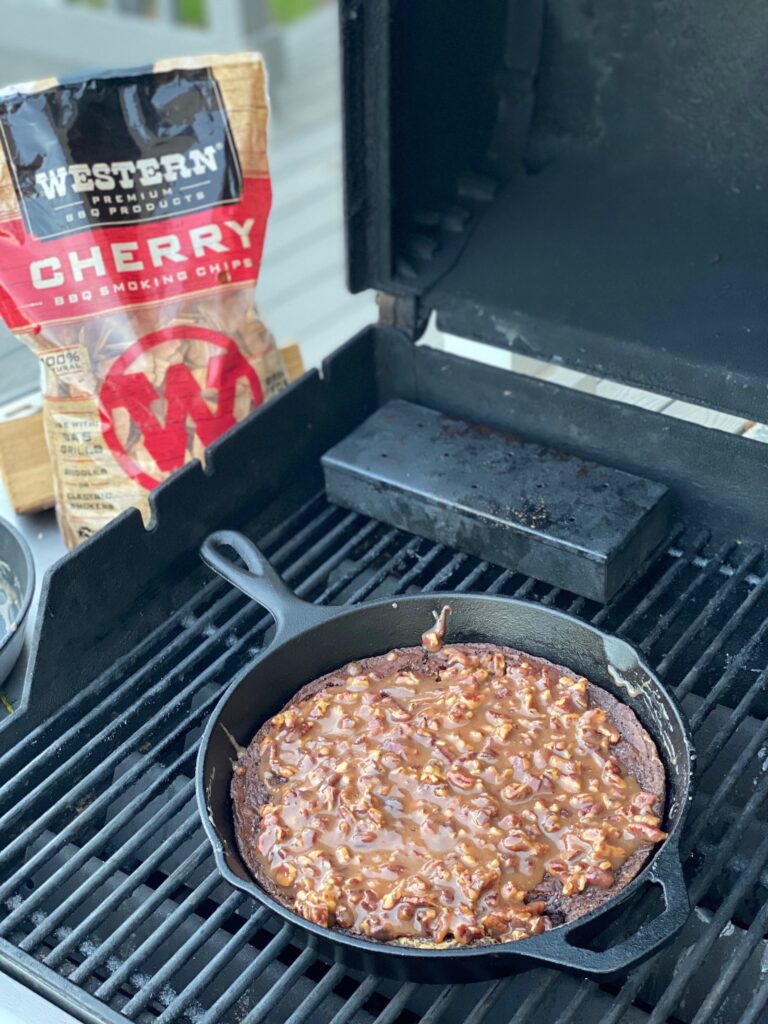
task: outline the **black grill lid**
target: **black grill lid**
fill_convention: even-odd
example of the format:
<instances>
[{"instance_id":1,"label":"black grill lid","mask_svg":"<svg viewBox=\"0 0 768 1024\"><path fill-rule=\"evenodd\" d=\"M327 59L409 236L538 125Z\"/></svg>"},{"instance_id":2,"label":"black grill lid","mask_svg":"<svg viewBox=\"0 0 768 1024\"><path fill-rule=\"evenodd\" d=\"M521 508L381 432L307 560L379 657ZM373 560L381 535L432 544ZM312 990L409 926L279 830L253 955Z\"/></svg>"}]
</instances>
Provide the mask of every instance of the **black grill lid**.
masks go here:
<instances>
[{"instance_id":1,"label":"black grill lid","mask_svg":"<svg viewBox=\"0 0 768 1024\"><path fill-rule=\"evenodd\" d=\"M764 57L768 36L768 6L761 0L743 0L734 7L719 0L481 0L385 0L375 4L346 0L342 3L349 278L353 291L371 287L396 296L416 297L423 313L435 309L442 329L753 418L768 419L768 182L767 178L768 94Z\"/></svg>"}]
</instances>

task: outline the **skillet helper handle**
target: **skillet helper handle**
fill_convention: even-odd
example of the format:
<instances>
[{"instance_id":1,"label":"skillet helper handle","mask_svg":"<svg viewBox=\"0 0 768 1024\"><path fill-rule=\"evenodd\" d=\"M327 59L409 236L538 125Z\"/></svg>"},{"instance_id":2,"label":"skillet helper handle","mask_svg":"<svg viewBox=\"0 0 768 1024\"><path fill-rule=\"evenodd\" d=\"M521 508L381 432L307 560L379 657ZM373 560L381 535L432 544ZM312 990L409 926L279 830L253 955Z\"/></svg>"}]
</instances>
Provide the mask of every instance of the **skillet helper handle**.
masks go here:
<instances>
[{"instance_id":1,"label":"skillet helper handle","mask_svg":"<svg viewBox=\"0 0 768 1024\"><path fill-rule=\"evenodd\" d=\"M603 951L588 950L570 944L565 938L554 960L563 966L592 975L609 975L626 971L631 967L651 956L663 946L683 927L690 913L690 905L677 844L660 852L649 874L663 889L664 909L658 916L621 942Z\"/></svg>"},{"instance_id":2,"label":"skillet helper handle","mask_svg":"<svg viewBox=\"0 0 768 1024\"><path fill-rule=\"evenodd\" d=\"M278 636L283 639L286 634L298 632L326 620L334 615L334 609L306 602L290 589L256 545L241 533L231 530L220 530L209 535L201 546L201 557L208 566L243 593L265 607L274 616ZM245 568L225 552L226 547L232 550L245 562Z\"/></svg>"}]
</instances>

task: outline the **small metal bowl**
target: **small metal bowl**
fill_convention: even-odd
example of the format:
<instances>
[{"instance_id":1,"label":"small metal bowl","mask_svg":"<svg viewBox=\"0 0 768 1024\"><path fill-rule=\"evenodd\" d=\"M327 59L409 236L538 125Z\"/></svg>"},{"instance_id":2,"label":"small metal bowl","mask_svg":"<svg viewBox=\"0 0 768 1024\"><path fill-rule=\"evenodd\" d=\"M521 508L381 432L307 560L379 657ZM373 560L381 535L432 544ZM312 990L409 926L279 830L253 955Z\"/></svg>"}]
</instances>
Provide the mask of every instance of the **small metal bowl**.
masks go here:
<instances>
[{"instance_id":1,"label":"small metal bowl","mask_svg":"<svg viewBox=\"0 0 768 1024\"><path fill-rule=\"evenodd\" d=\"M27 542L19 532L5 520L0 518L0 684L4 681L13 668L22 650L26 623L35 587L35 575L33 558Z\"/></svg>"}]
</instances>

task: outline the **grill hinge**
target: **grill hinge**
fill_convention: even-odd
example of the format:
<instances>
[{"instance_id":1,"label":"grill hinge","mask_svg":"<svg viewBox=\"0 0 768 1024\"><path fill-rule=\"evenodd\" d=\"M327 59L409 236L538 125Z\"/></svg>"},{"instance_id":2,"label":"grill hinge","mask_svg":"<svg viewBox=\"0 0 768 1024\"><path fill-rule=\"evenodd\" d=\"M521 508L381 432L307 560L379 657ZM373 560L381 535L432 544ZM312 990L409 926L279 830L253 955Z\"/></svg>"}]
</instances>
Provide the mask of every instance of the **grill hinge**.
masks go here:
<instances>
[{"instance_id":1,"label":"grill hinge","mask_svg":"<svg viewBox=\"0 0 768 1024\"><path fill-rule=\"evenodd\" d=\"M422 308L417 297L411 296L394 296L380 291L377 295L377 302L379 309L379 324L400 331L410 340L415 341L421 337L427 325L429 317L429 309Z\"/></svg>"}]
</instances>

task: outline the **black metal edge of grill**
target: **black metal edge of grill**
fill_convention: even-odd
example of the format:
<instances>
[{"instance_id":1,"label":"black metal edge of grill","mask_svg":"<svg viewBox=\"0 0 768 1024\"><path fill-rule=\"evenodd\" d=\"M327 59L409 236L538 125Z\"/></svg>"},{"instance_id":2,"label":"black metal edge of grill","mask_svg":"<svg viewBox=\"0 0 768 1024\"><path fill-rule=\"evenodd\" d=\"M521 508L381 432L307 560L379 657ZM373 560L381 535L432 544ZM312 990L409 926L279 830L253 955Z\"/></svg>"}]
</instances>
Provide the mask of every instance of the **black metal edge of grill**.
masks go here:
<instances>
[{"instance_id":1,"label":"black metal edge of grill","mask_svg":"<svg viewBox=\"0 0 768 1024\"><path fill-rule=\"evenodd\" d=\"M682 589L651 632L657 639L683 607L690 591L715 577L725 594L748 584L749 592L733 622L746 615L766 588L758 552L748 539L760 537L760 515L751 496L765 484L766 470L758 445L681 422L671 429L663 416L586 395L568 395L562 389L418 346L396 332L373 327L357 336L325 363L322 377L313 371L215 446L207 472L193 465L159 489L153 497L157 525L145 532L138 514L127 514L52 570L45 582L45 609L37 629L24 709L4 724L0 769L7 778L48 747L65 725L78 729L79 710L132 672L143 657L158 659L152 638L162 635L171 609L176 620L191 600L202 601L214 585L198 563L198 542L207 531L218 526L242 526L251 536L284 535L297 508L322 486L318 455L384 400L403 396L458 415L477 415L477 409L494 409L493 423L526 436L538 425L554 435L568 422L575 452L637 470L652 470L674 489L680 510L693 524L707 520L722 537L738 533L743 544L723 543L733 567L702 553L706 530L676 548L677 529L668 543L667 568L650 584L639 583L632 606L622 612L628 627L673 586L679 569L700 564L695 580ZM94 996L2 937L0 955L2 967L87 1020L113 1023L126 1019ZM382 991L390 1001L379 1004L393 1021L404 1007L421 1007L429 993L411 984L391 990L374 977L354 990L361 1002ZM566 608L601 625L626 596L603 608L562 594ZM318 961L310 947L282 965L279 979L292 978ZM398 531L375 533L373 521L358 527L355 536L380 537L359 563L367 564ZM432 574L428 589L439 590L464 557L456 554ZM272 958L293 950L291 935L283 929L266 942ZM520 984L525 1006L532 1005L537 974ZM483 1014L502 996L503 986L482 995ZM359 585L347 601L365 598L383 570L369 583ZM491 569L481 564L472 569L463 586L469 587ZM341 968L330 968L325 990L346 978ZM762 684L760 675L740 706L749 709ZM255 916L253 925L238 924L238 935L269 927ZM298 587L305 596L317 594L316 574ZM515 595L527 597L536 581L516 582ZM220 921L228 903L225 888L212 921ZM689 631L716 613L704 608L688 627ZM331 602L348 575L322 591ZM465 998L453 990L435 996L439 1003ZM282 980L269 991L274 1002L286 993ZM550 974L542 991L562 992ZM515 573L505 572L490 586L492 592ZM718 478L703 471L714 463L723 469ZM283 440L283 455L275 456L274 436ZM659 442L664 441L664 466L657 464ZM400 559L414 547L405 535ZM434 558L440 546L429 548L423 564ZM682 692L689 693L693 677L689 671ZM680 642L665 657L680 657ZM721 680L712 699L728 690ZM559 600L555 591L543 595L543 601ZM619 989L631 1001L634 987ZM733 786L737 764L727 776ZM409 570L400 585L416 577ZM331 535L354 516L344 517ZM230 677L219 679L219 693ZM542 424L541 409L551 413Z\"/></svg>"}]
</instances>

